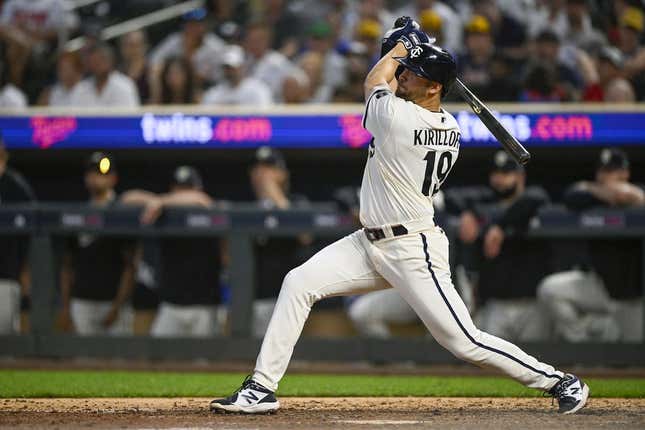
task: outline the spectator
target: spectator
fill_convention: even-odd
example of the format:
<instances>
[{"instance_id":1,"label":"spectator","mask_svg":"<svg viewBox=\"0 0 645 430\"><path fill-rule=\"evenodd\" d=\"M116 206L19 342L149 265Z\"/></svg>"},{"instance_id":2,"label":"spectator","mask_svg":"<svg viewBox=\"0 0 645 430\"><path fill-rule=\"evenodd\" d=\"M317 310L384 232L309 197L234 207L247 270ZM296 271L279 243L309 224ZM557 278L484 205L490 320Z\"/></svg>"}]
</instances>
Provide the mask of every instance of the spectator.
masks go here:
<instances>
[{"instance_id":1,"label":"spectator","mask_svg":"<svg viewBox=\"0 0 645 430\"><path fill-rule=\"evenodd\" d=\"M244 63L244 52L241 47L233 45L228 48L222 57L222 63L224 67L225 80L221 83L207 90L202 100L202 104L241 105L265 106L272 103L271 91L267 85L261 81L252 77L248 76Z\"/></svg>"},{"instance_id":2,"label":"spectator","mask_svg":"<svg viewBox=\"0 0 645 430\"><path fill-rule=\"evenodd\" d=\"M292 237L273 237L264 235L256 237L254 247L256 258L255 277L256 281L252 331L255 337L262 337L266 330L284 277L291 268L301 263L306 259L303 253L303 246L308 245L312 240L306 236ZM249 172L251 186L259 207L266 210L280 210L303 206L307 204L306 198L290 194L290 185L289 172L282 154L278 150L268 147L261 147L256 151L254 163Z\"/></svg>"},{"instance_id":3,"label":"spectator","mask_svg":"<svg viewBox=\"0 0 645 430\"><path fill-rule=\"evenodd\" d=\"M443 35L443 22L440 15L432 9L426 9L420 12L419 19L419 23L422 30L427 33L432 37L436 39L436 44L440 46L444 46Z\"/></svg>"},{"instance_id":4,"label":"spectator","mask_svg":"<svg viewBox=\"0 0 645 430\"><path fill-rule=\"evenodd\" d=\"M150 64L152 71L153 90L159 91L159 78L163 65L168 58L182 56L191 61L197 77L199 87L203 83L210 83L219 81L222 75L220 59L226 46L222 40L213 34L207 32L206 21L207 15L205 9L197 9L184 15L184 22L182 31L167 36L150 54Z\"/></svg>"},{"instance_id":5,"label":"spectator","mask_svg":"<svg viewBox=\"0 0 645 430\"><path fill-rule=\"evenodd\" d=\"M71 106L71 96L82 78L82 65L79 56L75 53L65 53L60 55L57 64L57 82L53 85L42 92L39 98L38 105L61 106Z\"/></svg>"},{"instance_id":6,"label":"spectator","mask_svg":"<svg viewBox=\"0 0 645 430\"><path fill-rule=\"evenodd\" d=\"M555 78L565 92L572 94L576 91L581 89L583 85L583 80L578 72L560 59L562 53L560 37L553 31L548 29L539 33L533 41L533 47L529 69L536 63L544 65L555 70ZM574 98L572 96L567 98Z\"/></svg>"},{"instance_id":7,"label":"spectator","mask_svg":"<svg viewBox=\"0 0 645 430\"><path fill-rule=\"evenodd\" d=\"M363 45L365 50L365 54L369 60L369 66L370 68L380 60L381 40L384 32L381 31L381 27L378 21L368 19L364 19L358 23L355 34L354 40ZM365 74L370 70L368 69ZM351 51L351 45L350 47L350 53Z\"/></svg>"},{"instance_id":8,"label":"spectator","mask_svg":"<svg viewBox=\"0 0 645 430\"><path fill-rule=\"evenodd\" d=\"M282 98L283 103L292 104L304 103L309 99L311 91L309 78L303 70L295 66L291 73L285 77L282 86Z\"/></svg>"},{"instance_id":9,"label":"spectator","mask_svg":"<svg viewBox=\"0 0 645 430\"><path fill-rule=\"evenodd\" d=\"M345 41L351 41L356 33L361 22L366 21L370 21L376 23L379 28L386 29L391 28L396 18L385 6L383 0L359 0L361 1L346 2L346 7L343 14L342 20L341 39Z\"/></svg>"},{"instance_id":10,"label":"spectator","mask_svg":"<svg viewBox=\"0 0 645 430\"><path fill-rule=\"evenodd\" d=\"M46 76L51 67L50 58L58 44L59 38L63 40L71 24L63 0L9 0L4 2L0 19L0 39L8 43L9 59L7 77L10 82L28 92L30 96L36 96L42 88L41 83Z\"/></svg>"},{"instance_id":11,"label":"spectator","mask_svg":"<svg viewBox=\"0 0 645 430\"><path fill-rule=\"evenodd\" d=\"M22 109L27 107L27 99L24 93L17 87L8 81L7 76L7 62L3 62L0 66L0 108L5 108Z\"/></svg>"},{"instance_id":12,"label":"spectator","mask_svg":"<svg viewBox=\"0 0 645 430\"><path fill-rule=\"evenodd\" d=\"M643 32L645 28L645 20L643 12L636 8L628 7L620 18L619 47L625 58L625 75L632 83L635 89L638 100L645 100L645 48L642 43Z\"/></svg>"},{"instance_id":13,"label":"spectator","mask_svg":"<svg viewBox=\"0 0 645 430\"><path fill-rule=\"evenodd\" d=\"M465 44L465 51L458 57L458 67L461 78L468 86L474 92L480 97L485 100L492 96L489 91L489 85L492 79L490 72L491 70L491 64L495 51L490 24L487 18L479 15L474 15L464 28L466 33Z\"/></svg>"},{"instance_id":14,"label":"spectator","mask_svg":"<svg viewBox=\"0 0 645 430\"><path fill-rule=\"evenodd\" d=\"M304 20L293 12L285 0L268 0L263 2L264 8L262 16L266 24L272 29L273 33L272 49L279 52L290 59L294 58L301 47L300 42L304 37Z\"/></svg>"},{"instance_id":15,"label":"spectator","mask_svg":"<svg viewBox=\"0 0 645 430\"><path fill-rule=\"evenodd\" d=\"M605 36L599 31L593 27L587 0L567 0L565 12L566 14L566 24L564 34L562 35L562 40L571 45L588 51L597 46L601 46L607 43Z\"/></svg>"},{"instance_id":16,"label":"spectator","mask_svg":"<svg viewBox=\"0 0 645 430\"><path fill-rule=\"evenodd\" d=\"M343 85L346 81L346 59L334 49L334 38L331 26L325 21L320 21L313 24L309 29L309 33L307 41L307 50L305 54L310 53L315 53L320 55L322 59L321 76L322 85L331 89L329 93L329 97L325 100L316 100L319 102L327 102L330 100L333 90Z\"/></svg>"},{"instance_id":17,"label":"spectator","mask_svg":"<svg viewBox=\"0 0 645 430\"><path fill-rule=\"evenodd\" d=\"M0 334L5 335L18 333L20 329L21 296L24 304L28 302L29 274L27 263L28 239L24 236L11 236L3 235L0 241ZM9 155L0 136L0 206L10 204L21 204L35 201L35 196L30 186L21 174L8 166Z\"/></svg>"},{"instance_id":18,"label":"spectator","mask_svg":"<svg viewBox=\"0 0 645 430\"><path fill-rule=\"evenodd\" d=\"M643 339L643 319L640 260L640 245L638 241L608 239L589 241L588 253L569 255L569 270L550 275L544 279L538 290L538 296L548 310L554 324L555 335L559 338L572 342L603 341L618 341L637 342ZM600 154L595 180L578 182L572 185L564 196L565 203L570 209L578 211L593 208L611 207L618 208L645 207L645 186L630 183L630 165L626 153L619 149L603 149Z\"/></svg>"},{"instance_id":19,"label":"spectator","mask_svg":"<svg viewBox=\"0 0 645 430\"><path fill-rule=\"evenodd\" d=\"M146 33L142 30L136 30L121 36L119 43L119 49L121 62L119 66L119 71L134 81L137 87L139 97L142 103L147 103L150 98L150 84L148 80L150 72L147 59L148 43Z\"/></svg>"},{"instance_id":20,"label":"spectator","mask_svg":"<svg viewBox=\"0 0 645 430\"><path fill-rule=\"evenodd\" d=\"M217 306L220 301L220 277L222 262L221 240L214 238L194 238L165 238L160 241L158 273L158 294L161 301L157 315L152 325L151 334L157 337L203 337L215 335L217 331ZM143 224L153 224L165 209L175 207L212 208L215 204L214 200L203 191L203 183L200 173L192 166L179 166L174 170L170 191L160 195L140 190L133 190L124 194L123 203L145 206L141 218Z\"/></svg>"},{"instance_id":21,"label":"spectator","mask_svg":"<svg viewBox=\"0 0 645 430\"><path fill-rule=\"evenodd\" d=\"M543 340L548 334L548 325L535 301L537 283L548 273L548 250L544 244L537 242L528 247L524 235L530 220L549 199L542 187L526 187L526 175L523 168L502 151L498 151L494 156L487 187L471 187L449 190L446 194L446 209L460 216L459 234L459 263L472 273L478 273L477 292L477 302L483 305L476 316L482 329L493 335L520 341ZM543 264L534 264L537 260Z\"/></svg>"},{"instance_id":22,"label":"spectator","mask_svg":"<svg viewBox=\"0 0 645 430\"><path fill-rule=\"evenodd\" d=\"M199 97L195 82L196 78L190 61L182 57L171 57L165 62L161 76L161 91L159 95L160 99L155 102L162 104L193 104L199 102Z\"/></svg>"},{"instance_id":23,"label":"spectator","mask_svg":"<svg viewBox=\"0 0 645 430\"><path fill-rule=\"evenodd\" d=\"M455 11L443 2L434 0L416 0L405 3L407 4L394 13L395 17L406 15L416 19L421 16L422 12L428 9L434 10L441 17L443 33L441 38L444 44L443 47L451 52L457 52L461 49L462 43L462 36L463 24L459 16ZM387 28L393 24L391 22Z\"/></svg>"},{"instance_id":24,"label":"spectator","mask_svg":"<svg viewBox=\"0 0 645 430\"><path fill-rule=\"evenodd\" d=\"M567 0L548 0L544 1L535 1L532 8L528 8L527 15L530 18L526 21L529 38L534 38L540 33L548 29L556 33L561 40L566 36L568 25L567 15L565 10Z\"/></svg>"},{"instance_id":25,"label":"spectator","mask_svg":"<svg viewBox=\"0 0 645 430\"><path fill-rule=\"evenodd\" d=\"M567 100L567 95L557 78L557 73L556 68L552 65L537 63L533 63L528 68L525 73L522 91L521 90L519 101L524 102L558 102Z\"/></svg>"},{"instance_id":26,"label":"spectator","mask_svg":"<svg viewBox=\"0 0 645 430\"><path fill-rule=\"evenodd\" d=\"M519 22L501 9L498 5L498 1L494 0L479 0L474 3L473 13L484 17L489 21L494 44L497 50L502 52L509 58L520 60L526 58L526 31L524 26Z\"/></svg>"},{"instance_id":27,"label":"spectator","mask_svg":"<svg viewBox=\"0 0 645 430\"><path fill-rule=\"evenodd\" d=\"M634 92L629 82L622 77L624 66L623 56L620 50L614 47L606 46L600 49L597 60L597 81L586 88L583 98L586 101L634 101Z\"/></svg>"},{"instance_id":28,"label":"spectator","mask_svg":"<svg viewBox=\"0 0 645 430\"><path fill-rule=\"evenodd\" d=\"M307 78L309 91L307 98L307 103L327 103L331 101L333 96L333 87L325 83L323 78L324 58L319 52L306 52L299 60L298 64L305 74Z\"/></svg>"},{"instance_id":29,"label":"spectator","mask_svg":"<svg viewBox=\"0 0 645 430\"><path fill-rule=\"evenodd\" d=\"M360 103L364 102L364 93L362 84L370 68L370 60L367 54L365 46L359 42L352 42L349 47L347 59L348 80L346 84L336 90L334 94L333 102L352 103Z\"/></svg>"},{"instance_id":30,"label":"spectator","mask_svg":"<svg viewBox=\"0 0 645 430\"><path fill-rule=\"evenodd\" d=\"M114 53L111 47L105 44L98 44L91 49L88 57L90 72L90 77L85 79L76 85L70 96L70 102L73 106L96 107L107 107L111 106L128 107L134 107L139 105L139 97L135 83L128 77L114 69Z\"/></svg>"},{"instance_id":31,"label":"spectator","mask_svg":"<svg viewBox=\"0 0 645 430\"><path fill-rule=\"evenodd\" d=\"M133 323L133 313L129 300L134 287L134 256L132 240L116 236L99 236L88 233L82 233L69 241L63 260L60 280L62 304L62 319L64 328L68 330L73 329L80 335L95 335L99 334L118 335L128 335L132 333ZM110 208L117 204L118 198L114 189L118 179L113 158L101 152L94 152L86 163L85 184L90 196L90 205L99 208Z\"/></svg>"},{"instance_id":32,"label":"spectator","mask_svg":"<svg viewBox=\"0 0 645 430\"><path fill-rule=\"evenodd\" d=\"M287 75L293 70L294 66L284 55L271 49L273 36L272 30L267 24L257 22L246 27L243 45L244 50L248 54L246 64L250 76L265 83L269 87L272 92L273 101L280 102L282 98L282 90L283 82Z\"/></svg>"}]
</instances>

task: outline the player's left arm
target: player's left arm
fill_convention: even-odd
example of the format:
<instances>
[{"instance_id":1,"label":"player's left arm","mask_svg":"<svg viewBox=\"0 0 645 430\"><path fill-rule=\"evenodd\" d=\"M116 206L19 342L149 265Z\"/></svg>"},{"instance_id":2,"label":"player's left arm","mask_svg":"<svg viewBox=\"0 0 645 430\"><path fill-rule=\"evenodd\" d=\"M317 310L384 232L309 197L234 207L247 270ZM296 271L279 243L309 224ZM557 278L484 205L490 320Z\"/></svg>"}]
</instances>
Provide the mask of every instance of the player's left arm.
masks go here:
<instances>
[{"instance_id":1,"label":"player's left arm","mask_svg":"<svg viewBox=\"0 0 645 430\"><path fill-rule=\"evenodd\" d=\"M369 72L364 82L364 92L366 101L369 101L370 96L376 87L383 86L389 86L392 91L396 89L389 84L393 81L395 81L395 73L399 65L395 58L407 56L408 52L403 43L398 42L392 50L385 54L373 68Z\"/></svg>"}]
</instances>

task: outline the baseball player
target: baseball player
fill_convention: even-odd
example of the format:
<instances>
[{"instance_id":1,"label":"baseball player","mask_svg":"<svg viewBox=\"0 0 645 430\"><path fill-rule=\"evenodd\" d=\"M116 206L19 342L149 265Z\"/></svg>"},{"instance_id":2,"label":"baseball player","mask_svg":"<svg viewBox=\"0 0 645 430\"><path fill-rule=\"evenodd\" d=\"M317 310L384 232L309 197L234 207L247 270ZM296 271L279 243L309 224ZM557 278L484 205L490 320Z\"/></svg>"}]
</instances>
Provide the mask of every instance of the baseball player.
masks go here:
<instances>
[{"instance_id":1,"label":"baseball player","mask_svg":"<svg viewBox=\"0 0 645 430\"><path fill-rule=\"evenodd\" d=\"M398 18L394 28L387 32L384 39L384 55L368 74L364 83L366 102L363 124L372 135L360 194L360 220L364 227L328 246L286 276L253 372L231 396L210 402L210 410L249 413L264 413L276 411L280 405L274 393L288 366L293 350L312 306L316 301L330 296L355 294L392 287L408 302L437 341L459 358L477 365L498 370L527 386L545 391L557 398L561 413L574 413L585 405L589 392L588 386L575 376L561 372L527 354L515 345L481 331L475 327L463 302L452 284L448 258L448 241L443 231L434 224L432 197L439 189L454 165L459 151L460 130L453 116L441 108L441 101L456 78L456 62L447 51L434 45L409 17ZM402 70L395 83L395 73L400 66Z\"/></svg>"}]
</instances>

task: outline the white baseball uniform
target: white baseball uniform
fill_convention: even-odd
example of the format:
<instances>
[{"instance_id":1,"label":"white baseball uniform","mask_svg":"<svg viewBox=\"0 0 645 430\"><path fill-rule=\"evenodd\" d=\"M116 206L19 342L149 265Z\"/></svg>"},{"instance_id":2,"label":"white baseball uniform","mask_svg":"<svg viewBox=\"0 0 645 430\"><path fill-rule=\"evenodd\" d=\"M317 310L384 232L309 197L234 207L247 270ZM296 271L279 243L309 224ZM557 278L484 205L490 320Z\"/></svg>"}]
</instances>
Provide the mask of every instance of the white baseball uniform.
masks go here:
<instances>
[{"instance_id":1,"label":"white baseball uniform","mask_svg":"<svg viewBox=\"0 0 645 430\"><path fill-rule=\"evenodd\" d=\"M293 350L312 306L316 301L329 296L350 295L392 287L408 302L437 341L459 358L480 366L500 370L528 387L548 390L563 378L563 373L525 353L513 344L480 331L475 327L463 302L452 284L448 258L448 241L443 231L434 224L432 198L448 175L458 156L460 135L458 125L453 116L443 110L432 112L395 96L388 86L377 86L367 101L363 124L373 136L362 182L360 200L360 219L365 228L345 237L323 249L302 265L289 272L285 279L255 367L253 379L271 390L276 390L290 360Z\"/></svg>"}]
</instances>

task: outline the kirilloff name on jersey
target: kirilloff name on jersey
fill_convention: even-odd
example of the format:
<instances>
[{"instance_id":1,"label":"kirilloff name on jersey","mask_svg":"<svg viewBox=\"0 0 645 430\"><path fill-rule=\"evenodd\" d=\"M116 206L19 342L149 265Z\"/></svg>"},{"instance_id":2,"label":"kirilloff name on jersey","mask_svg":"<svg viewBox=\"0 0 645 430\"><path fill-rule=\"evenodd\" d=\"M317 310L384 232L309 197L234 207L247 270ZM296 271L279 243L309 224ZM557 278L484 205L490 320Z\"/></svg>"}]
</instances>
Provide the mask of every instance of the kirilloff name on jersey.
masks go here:
<instances>
[{"instance_id":1,"label":"kirilloff name on jersey","mask_svg":"<svg viewBox=\"0 0 645 430\"><path fill-rule=\"evenodd\" d=\"M413 146L423 146L438 145L459 148L461 134L455 130L445 130L425 128L426 129L414 129L414 141Z\"/></svg>"}]
</instances>

